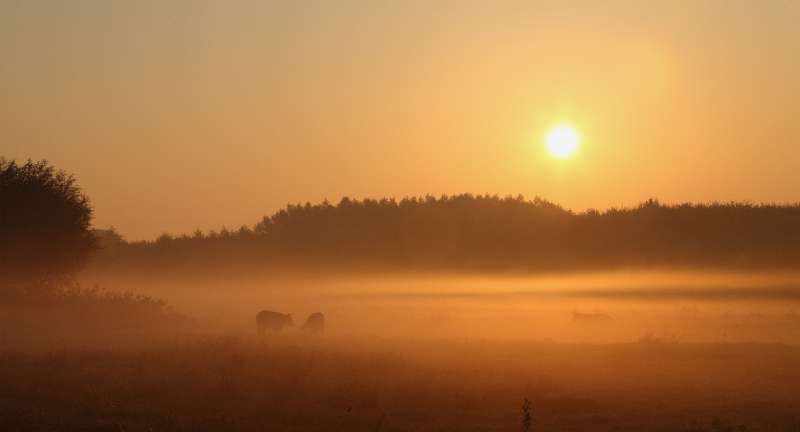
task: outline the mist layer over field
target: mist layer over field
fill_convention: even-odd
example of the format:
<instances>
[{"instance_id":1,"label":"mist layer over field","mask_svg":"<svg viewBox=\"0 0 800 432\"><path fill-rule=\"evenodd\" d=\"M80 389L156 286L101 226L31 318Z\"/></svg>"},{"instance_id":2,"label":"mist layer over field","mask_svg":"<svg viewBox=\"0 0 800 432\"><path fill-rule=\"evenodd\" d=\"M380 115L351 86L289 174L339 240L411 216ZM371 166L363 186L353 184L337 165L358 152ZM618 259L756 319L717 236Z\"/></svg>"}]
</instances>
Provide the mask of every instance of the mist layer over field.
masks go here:
<instances>
[{"instance_id":1,"label":"mist layer over field","mask_svg":"<svg viewBox=\"0 0 800 432\"><path fill-rule=\"evenodd\" d=\"M83 274L85 280L166 299L176 315L172 322L153 310L151 319L127 322L110 297L103 316L92 316L81 303L59 307L75 310L71 317L31 311L30 319L39 323L12 338L5 338L0 357L0 381L5 397L0 405L0 419L13 430L207 430L490 431L521 430L526 414L522 404L529 400L533 431L794 431L800 424L798 399L800 320L796 275L710 274L671 272L620 272L576 275L477 277L433 275L274 277L228 279L200 282L191 275L159 281L154 276L127 278ZM279 332L256 335L255 314L263 308L293 314L295 326ZM308 314L319 311L326 315L325 333L313 335L299 329Z\"/></svg>"},{"instance_id":2,"label":"mist layer over field","mask_svg":"<svg viewBox=\"0 0 800 432\"><path fill-rule=\"evenodd\" d=\"M165 299L179 312L195 317L209 332L248 335L255 333L255 314L263 309L292 313L296 324L301 324L308 314L319 311L327 315L327 337L483 340L548 340L566 342L627 342L647 338L685 342L771 342L794 343L800 341L800 278L792 274L755 274L676 272L615 272L574 275L498 276L472 277L437 275L351 276L291 276L213 280L208 282L176 278L163 282L123 279L86 275L87 280Z\"/></svg>"}]
</instances>

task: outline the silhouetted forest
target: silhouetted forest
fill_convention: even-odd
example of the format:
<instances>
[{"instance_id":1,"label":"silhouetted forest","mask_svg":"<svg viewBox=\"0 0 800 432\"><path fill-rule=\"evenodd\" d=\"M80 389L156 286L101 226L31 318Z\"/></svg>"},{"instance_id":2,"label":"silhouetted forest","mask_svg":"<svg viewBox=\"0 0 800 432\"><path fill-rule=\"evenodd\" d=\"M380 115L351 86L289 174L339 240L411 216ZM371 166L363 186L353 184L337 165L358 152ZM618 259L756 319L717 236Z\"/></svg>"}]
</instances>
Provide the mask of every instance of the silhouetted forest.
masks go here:
<instances>
[{"instance_id":1,"label":"silhouetted forest","mask_svg":"<svg viewBox=\"0 0 800 432\"><path fill-rule=\"evenodd\" d=\"M651 198L635 207L575 213L546 200L464 194L452 196L393 199L343 199L338 203L290 205L250 227L180 236L163 235L154 241L126 242L113 230L96 231L102 245L91 266L97 270L133 271L150 270L213 272L279 271L290 267L310 271L375 269L469 271L557 271L659 266L745 268L793 268L800 263L800 205L725 203L664 205Z\"/></svg>"}]
</instances>

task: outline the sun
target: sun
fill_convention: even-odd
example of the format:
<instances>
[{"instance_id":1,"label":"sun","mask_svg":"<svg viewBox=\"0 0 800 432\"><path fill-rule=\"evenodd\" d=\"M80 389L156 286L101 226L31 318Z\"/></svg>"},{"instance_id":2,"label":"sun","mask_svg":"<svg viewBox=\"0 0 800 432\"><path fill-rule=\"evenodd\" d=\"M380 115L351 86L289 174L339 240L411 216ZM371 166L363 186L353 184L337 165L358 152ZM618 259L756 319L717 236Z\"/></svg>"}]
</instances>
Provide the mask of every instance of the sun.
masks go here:
<instances>
[{"instance_id":1,"label":"sun","mask_svg":"<svg viewBox=\"0 0 800 432\"><path fill-rule=\"evenodd\" d=\"M562 123L555 126L548 131L545 140L548 152L554 157L560 159L567 159L574 155L578 150L581 141L581 137L577 129L571 125Z\"/></svg>"}]
</instances>

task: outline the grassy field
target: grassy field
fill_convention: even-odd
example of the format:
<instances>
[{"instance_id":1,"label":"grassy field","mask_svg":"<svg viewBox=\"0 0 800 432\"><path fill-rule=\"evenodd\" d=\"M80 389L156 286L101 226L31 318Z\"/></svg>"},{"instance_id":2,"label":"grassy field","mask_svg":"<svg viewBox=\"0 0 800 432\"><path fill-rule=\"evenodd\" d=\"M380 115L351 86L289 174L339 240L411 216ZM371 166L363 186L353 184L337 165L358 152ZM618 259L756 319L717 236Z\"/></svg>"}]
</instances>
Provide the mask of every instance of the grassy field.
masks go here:
<instances>
[{"instance_id":1,"label":"grassy field","mask_svg":"<svg viewBox=\"0 0 800 432\"><path fill-rule=\"evenodd\" d=\"M3 430L149 431L170 430L195 431L414 431L522 431L523 401L530 398L533 408L533 431L800 431L800 348L780 345L731 344L697 345L643 341L638 343L606 345L473 341L366 341L281 337L265 340L219 337L178 341L135 350L65 350L43 353L3 352L0 356L0 419Z\"/></svg>"}]
</instances>

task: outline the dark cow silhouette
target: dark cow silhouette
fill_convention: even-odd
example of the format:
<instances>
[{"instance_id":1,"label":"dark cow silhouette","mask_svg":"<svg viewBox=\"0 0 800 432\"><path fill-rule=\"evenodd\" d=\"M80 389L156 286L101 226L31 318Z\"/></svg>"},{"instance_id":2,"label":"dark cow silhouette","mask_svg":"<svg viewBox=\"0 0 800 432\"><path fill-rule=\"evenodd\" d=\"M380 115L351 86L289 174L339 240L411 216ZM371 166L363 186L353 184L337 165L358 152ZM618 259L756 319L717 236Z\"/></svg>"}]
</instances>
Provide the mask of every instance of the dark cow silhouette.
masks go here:
<instances>
[{"instance_id":1,"label":"dark cow silhouette","mask_svg":"<svg viewBox=\"0 0 800 432\"><path fill-rule=\"evenodd\" d=\"M324 315L319 312L310 314L303 326L303 330L309 333L314 334L319 334L324 331L325 319Z\"/></svg>"},{"instance_id":2,"label":"dark cow silhouette","mask_svg":"<svg viewBox=\"0 0 800 432\"><path fill-rule=\"evenodd\" d=\"M263 310L256 315L256 322L258 333L263 335L267 329L275 332L279 332L285 327L293 325L293 320L291 314L285 314L277 312Z\"/></svg>"}]
</instances>

